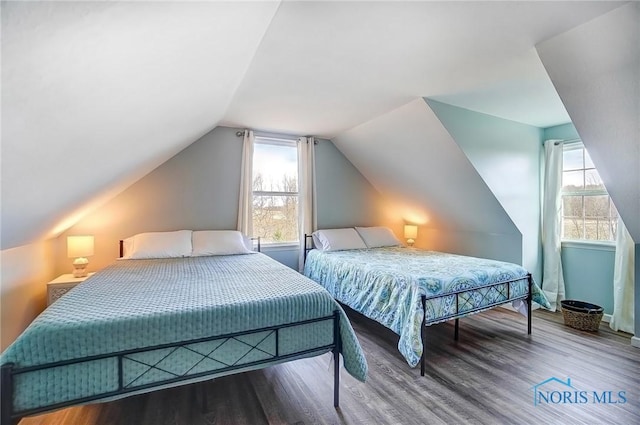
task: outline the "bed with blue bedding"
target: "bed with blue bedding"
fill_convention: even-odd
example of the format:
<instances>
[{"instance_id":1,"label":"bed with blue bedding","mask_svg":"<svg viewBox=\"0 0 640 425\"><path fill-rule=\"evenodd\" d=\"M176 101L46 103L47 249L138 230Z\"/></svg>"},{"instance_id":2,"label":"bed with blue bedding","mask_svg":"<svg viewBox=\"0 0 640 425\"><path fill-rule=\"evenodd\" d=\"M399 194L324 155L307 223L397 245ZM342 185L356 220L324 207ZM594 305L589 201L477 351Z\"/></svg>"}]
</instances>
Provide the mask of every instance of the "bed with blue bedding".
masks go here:
<instances>
[{"instance_id":1,"label":"bed with blue bedding","mask_svg":"<svg viewBox=\"0 0 640 425\"><path fill-rule=\"evenodd\" d=\"M528 317L528 332L531 333L531 300L548 308L548 302L538 286L525 269L518 265L504 262L403 247L387 247L331 251L311 250L306 257L304 274L325 287L337 300L392 330L400 336L398 348L410 366L414 367L421 361L421 372L424 376L424 326L456 319L456 339L458 331L458 318L510 302Z\"/></svg>"},{"instance_id":2,"label":"bed with blue bedding","mask_svg":"<svg viewBox=\"0 0 640 425\"><path fill-rule=\"evenodd\" d=\"M72 405L106 401L136 394L269 366L287 361L333 352L335 360L341 352L345 369L357 379L364 381L367 371L365 358L349 322L341 308L324 288L307 278L260 253L255 254L143 260L120 260L89 278L46 309L2 355L2 425L6 425L18 418ZM338 361L334 361L334 405L338 403Z\"/></svg>"}]
</instances>

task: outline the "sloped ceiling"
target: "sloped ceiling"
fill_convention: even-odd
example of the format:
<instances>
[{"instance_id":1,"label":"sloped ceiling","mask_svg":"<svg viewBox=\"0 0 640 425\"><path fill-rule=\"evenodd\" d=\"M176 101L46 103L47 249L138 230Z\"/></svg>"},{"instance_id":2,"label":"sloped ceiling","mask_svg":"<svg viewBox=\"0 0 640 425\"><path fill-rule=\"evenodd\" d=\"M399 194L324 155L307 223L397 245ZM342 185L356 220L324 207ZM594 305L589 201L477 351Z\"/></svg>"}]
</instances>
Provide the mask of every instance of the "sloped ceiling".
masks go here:
<instances>
[{"instance_id":1,"label":"sloped ceiling","mask_svg":"<svg viewBox=\"0 0 640 425\"><path fill-rule=\"evenodd\" d=\"M508 214L434 111L422 97L341 134L334 139L334 143L367 179L393 205L394 215L401 218L403 222L412 222L419 225L418 247L523 264L523 236ZM393 223L401 232L402 226Z\"/></svg>"},{"instance_id":2,"label":"sloped ceiling","mask_svg":"<svg viewBox=\"0 0 640 425\"><path fill-rule=\"evenodd\" d=\"M101 204L219 124L330 137L335 136L424 95L509 119L544 126L566 121L566 113L532 47L620 5L612 2L148 2L33 2L2 2L2 249L13 247L60 233L82 214Z\"/></svg>"},{"instance_id":3,"label":"sloped ceiling","mask_svg":"<svg viewBox=\"0 0 640 425\"><path fill-rule=\"evenodd\" d=\"M334 139L334 143L345 155L380 192L402 206L405 218L433 228L500 234L519 234L518 230L473 166L424 99L419 98L393 111L343 133Z\"/></svg>"},{"instance_id":4,"label":"sloped ceiling","mask_svg":"<svg viewBox=\"0 0 640 425\"><path fill-rule=\"evenodd\" d=\"M568 117L535 53L535 44L613 8L617 4L594 2L283 2L227 112L223 124L233 126L252 126L280 131L318 135L330 138L363 122L401 106L421 95L471 109L534 125L549 126L567 122Z\"/></svg>"},{"instance_id":5,"label":"sloped ceiling","mask_svg":"<svg viewBox=\"0 0 640 425\"><path fill-rule=\"evenodd\" d=\"M635 242L640 243L640 3L634 2L545 42L537 48L548 72L599 172L626 226Z\"/></svg>"},{"instance_id":6,"label":"sloped ceiling","mask_svg":"<svg viewBox=\"0 0 640 425\"><path fill-rule=\"evenodd\" d=\"M60 232L73 223L74 212L82 213L119 192L213 128L222 117L244 75L278 5L274 3L214 2L197 3L97 2L2 2L2 249L17 246Z\"/></svg>"}]
</instances>

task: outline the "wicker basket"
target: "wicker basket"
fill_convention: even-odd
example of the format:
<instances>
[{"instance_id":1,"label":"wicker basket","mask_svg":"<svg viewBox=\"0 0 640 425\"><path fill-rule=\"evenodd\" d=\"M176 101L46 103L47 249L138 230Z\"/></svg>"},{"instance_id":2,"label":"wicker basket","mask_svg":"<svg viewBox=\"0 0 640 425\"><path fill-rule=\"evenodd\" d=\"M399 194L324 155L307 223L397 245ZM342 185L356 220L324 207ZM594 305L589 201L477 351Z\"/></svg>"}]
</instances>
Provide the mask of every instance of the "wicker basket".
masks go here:
<instances>
[{"instance_id":1,"label":"wicker basket","mask_svg":"<svg viewBox=\"0 0 640 425\"><path fill-rule=\"evenodd\" d=\"M564 320L565 325L581 330L590 331L598 331L601 320L603 316L603 308L597 305L575 300L563 300L561 303Z\"/></svg>"}]
</instances>

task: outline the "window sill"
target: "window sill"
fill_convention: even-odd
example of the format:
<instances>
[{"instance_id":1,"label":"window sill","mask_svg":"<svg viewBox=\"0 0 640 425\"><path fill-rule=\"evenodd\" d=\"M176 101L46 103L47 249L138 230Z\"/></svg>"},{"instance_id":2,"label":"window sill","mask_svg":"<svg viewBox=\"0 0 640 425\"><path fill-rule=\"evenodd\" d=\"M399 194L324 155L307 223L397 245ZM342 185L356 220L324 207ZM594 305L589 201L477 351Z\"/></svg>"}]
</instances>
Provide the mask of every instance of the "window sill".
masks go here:
<instances>
[{"instance_id":1,"label":"window sill","mask_svg":"<svg viewBox=\"0 0 640 425\"><path fill-rule=\"evenodd\" d=\"M561 242L562 248L568 248L587 249L594 250L611 251L615 251L616 247L614 242L598 241L582 241L570 240L566 240Z\"/></svg>"},{"instance_id":2,"label":"window sill","mask_svg":"<svg viewBox=\"0 0 640 425\"><path fill-rule=\"evenodd\" d=\"M300 246L299 243L278 243L266 244L262 243L261 246L261 251L265 252L284 251L291 251L298 250Z\"/></svg>"}]
</instances>

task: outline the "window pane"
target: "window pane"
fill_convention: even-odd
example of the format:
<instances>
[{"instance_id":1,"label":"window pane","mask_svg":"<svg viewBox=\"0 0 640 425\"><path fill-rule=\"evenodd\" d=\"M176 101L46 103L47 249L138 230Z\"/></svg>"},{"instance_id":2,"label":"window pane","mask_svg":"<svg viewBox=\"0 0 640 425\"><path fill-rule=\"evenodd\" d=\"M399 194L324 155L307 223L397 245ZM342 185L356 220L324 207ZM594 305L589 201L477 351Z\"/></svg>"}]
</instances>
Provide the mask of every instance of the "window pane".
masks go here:
<instances>
[{"instance_id":1,"label":"window pane","mask_svg":"<svg viewBox=\"0 0 640 425\"><path fill-rule=\"evenodd\" d=\"M608 219L610 213L609 196L605 195L600 196L584 196L584 209L586 217L603 217Z\"/></svg>"},{"instance_id":2,"label":"window pane","mask_svg":"<svg viewBox=\"0 0 640 425\"><path fill-rule=\"evenodd\" d=\"M595 165L594 165L588 152L587 152L585 148L584 151L585 159L584 157L585 163L585 168L595 168Z\"/></svg>"},{"instance_id":3,"label":"window pane","mask_svg":"<svg viewBox=\"0 0 640 425\"><path fill-rule=\"evenodd\" d=\"M617 224L617 212L606 192L603 182L584 146L580 143L563 146L563 189L562 230L562 238L576 240L610 241L615 240Z\"/></svg>"},{"instance_id":4,"label":"window pane","mask_svg":"<svg viewBox=\"0 0 640 425\"><path fill-rule=\"evenodd\" d=\"M568 217L583 217L583 196L565 196L562 198L563 204L563 216Z\"/></svg>"},{"instance_id":5,"label":"window pane","mask_svg":"<svg viewBox=\"0 0 640 425\"><path fill-rule=\"evenodd\" d=\"M563 230L562 239L583 239L583 230L584 220L579 217L563 217Z\"/></svg>"},{"instance_id":6,"label":"window pane","mask_svg":"<svg viewBox=\"0 0 640 425\"><path fill-rule=\"evenodd\" d=\"M603 184L600 176L596 169L585 170L585 189L590 190L605 190L604 184Z\"/></svg>"},{"instance_id":7,"label":"window pane","mask_svg":"<svg viewBox=\"0 0 640 425\"><path fill-rule=\"evenodd\" d=\"M563 191L573 191L580 190L584 189L584 173L583 169L578 171L571 171L563 173Z\"/></svg>"},{"instance_id":8,"label":"window pane","mask_svg":"<svg viewBox=\"0 0 640 425\"><path fill-rule=\"evenodd\" d=\"M611 221L606 218L602 218L598 223L598 231L597 240L603 241L607 241L612 239L611 236Z\"/></svg>"},{"instance_id":9,"label":"window pane","mask_svg":"<svg viewBox=\"0 0 640 425\"><path fill-rule=\"evenodd\" d=\"M602 221L608 221L608 219L600 217L596 217L594 218L585 218L584 226L585 228L585 234L584 239L589 240L600 240L599 234L602 229ZM608 223L604 224L608 226Z\"/></svg>"},{"instance_id":10,"label":"window pane","mask_svg":"<svg viewBox=\"0 0 640 425\"><path fill-rule=\"evenodd\" d=\"M583 163L583 148L565 148L563 151L563 170L575 170L584 168Z\"/></svg>"},{"instance_id":11,"label":"window pane","mask_svg":"<svg viewBox=\"0 0 640 425\"><path fill-rule=\"evenodd\" d=\"M617 210L614 205L613 202L610 202L611 214L611 240L616 240L617 235L618 219L618 214Z\"/></svg>"},{"instance_id":12,"label":"window pane","mask_svg":"<svg viewBox=\"0 0 640 425\"><path fill-rule=\"evenodd\" d=\"M289 145L276 145L264 143L256 143L254 147L253 170L253 191L297 192L298 188L297 179L298 170L297 159L297 148L295 144Z\"/></svg>"},{"instance_id":13,"label":"window pane","mask_svg":"<svg viewBox=\"0 0 640 425\"><path fill-rule=\"evenodd\" d=\"M298 242L298 199L297 195L274 195L254 196L253 201L253 236L261 236L263 243L275 243Z\"/></svg>"},{"instance_id":14,"label":"window pane","mask_svg":"<svg viewBox=\"0 0 640 425\"><path fill-rule=\"evenodd\" d=\"M612 219L617 221L618 217L618 213L616 208L612 201L611 203L610 201L610 211L611 211L610 215Z\"/></svg>"}]
</instances>

